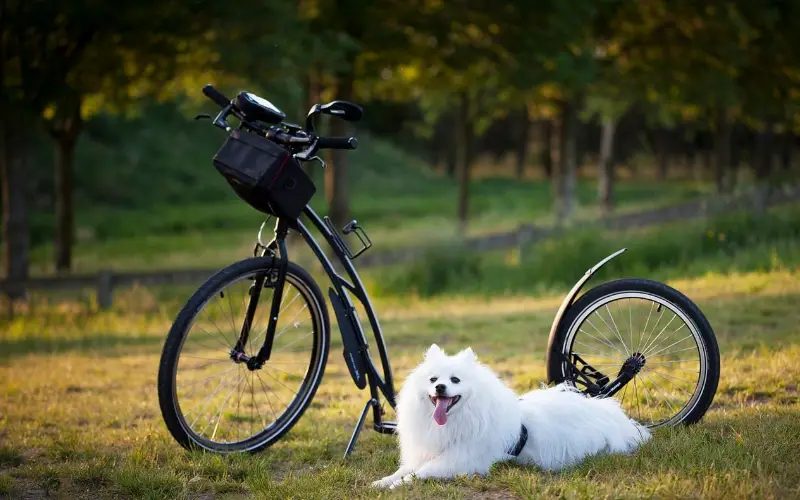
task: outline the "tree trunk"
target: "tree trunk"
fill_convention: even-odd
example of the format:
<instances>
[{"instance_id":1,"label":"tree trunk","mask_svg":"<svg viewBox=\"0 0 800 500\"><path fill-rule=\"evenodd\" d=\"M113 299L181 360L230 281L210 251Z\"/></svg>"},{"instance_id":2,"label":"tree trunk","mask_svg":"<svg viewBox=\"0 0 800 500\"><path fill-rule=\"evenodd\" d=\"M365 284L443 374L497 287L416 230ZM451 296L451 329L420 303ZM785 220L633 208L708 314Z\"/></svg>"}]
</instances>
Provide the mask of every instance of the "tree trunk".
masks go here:
<instances>
[{"instance_id":1,"label":"tree trunk","mask_svg":"<svg viewBox=\"0 0 800 500\"><path fill-rule=\"evenodd\" d=\"M733 124L731 130L730 166L730 173L728 177L727 189L730 193L735 190L738 183L738 173L741 160L741 147L740 143L743 139L743 135L739 124Z\"/></svg>"},{"instance_id":2,"label":"tree trunk","mask_svg":"<svg viewBox=\"0 0 800 500\"><path fill-rule=\"evenodd\" d=\"M684 135L685 149L685 165L689 174L693 176L694 174L696 155L696 134L693 126L688 126Z\"/></svg>"},{"instance_id":3,"label":"tree trunk","mask_svg":"<svg viewBox=\"0 0 800 500\"><path fill-rule=\"evenodd\" d=\"M755 174L757 186L757 195L754 202L754 211L758 214L763 213L766 209L766 202L769 196L769 185L766 181L771 173L773 128L774 122L769 118L764 125L762 130L757 131L756 139L754 161Z\"/></svg>"},{"instance_id":4,"label":"tree trunk","mask_svg":"<svg viewBox=\"0 0 800 500\"><path fill-rule=\"evenodd\" d=\"M663 128L659 128L656 132L655 146L658 164L658 169L657 176L659 180L666 180L668 176L670 153L670 130Z\"/></svg>"},{"instance_id":5,"label":"tree trunk","mask_svg":"<svg viewBox=\"0 0 800 500\"><path fill-rule=\"evenodd\" d=\"M542 144L541 160L546 177L549 179L553 178L552 142L553 134L553 124L552 120L546 120L541 124L542 136L541 140Z\"/></svg>"},{"instance_id":6,"label":"tree trunk","mask_svg":"<svg viewBox=\"0 0 800 500\"><path fill-rule=\"evenodd\" d=\"M25 299L26 294L24 283L28 278L30 245L28 211L26 196L26 154L28 125L23 123L9 123L10 114L0 118L0 135L2 150L0 161L2 165L2 185L3 215L2 236L5 274L10 286L6 293L11 300Z\"/></svg>"},{"instance_id":7,"label":"tree trunk","mask_svg":"<svg viewBox=\"0 0 800 500\"><path fill-rule=\"evenodd\" d=\"M704 139L702 142L702 150L703 172L703 176L707 175L708 173L713 172L714 168L713 161L713 146L710 147L707 140Z\"/></svg>"},{"instance_id":8,"label":"tree trunk","mask_svg":"<svg viewBox=\"0 0 800 500\"><path fill-rule=\"evenodd\" d=\"M577 119L576 124L576 166L575 168L577 176L583 167L585 155L587 149L586 145L588 132L586 124Z\"/></svg>"},{"instance_id":9,"label":"tree trunk","mask_svg":"<svg viewBox=\"0 0 800 500\"><path fill-rule=\"evenodd\" d=\"M616 125L614 119L606 118L602 123L601 139L599 159L598 193L601 210L604 215L608 215L613 212L614 198L614 169L615 165L614 152L614 137Z\"/></svg>"},{"instance_id":10,"label":"tree trunk","mask_svg":"<svg viewBox=\"0 0 800 500\"><path fill-rule=\"evenodd\" d=\"M732 128L728 110L723 109L718 112L715 138L714 142L716 153L716 159L714 169L714 177L716 192L723 193L726 189L726 178L730 168L731 150Z\"/></svg>"},{"instance_id":11,"label":"tree trunk","mask_svg":"<svg viewBox=\"0 0 800 500\"><path fill-rule=\"evenodd\" d=\"M445 121L445 130L443 140L445 168L445 172L448 178L455 180L458 160L457 156L459 131L458 128L458 116L457 118L458 109L454 110L448 110L443 117Z\"/></svg>"},{"instance_id":12,"label":"tree trunk","mask_svg":"<svg viewBox=\"0 0 800 500\"><path fill-rule=\"evenodd\" d=\"M55 174L55 207L56 223L54 264L57 273L68 273L71 268L71 259L74 240L74 208L73 203L74 179L74 161L75 147L82 127L81 108L81 100L77 98L66 104L49 124L49 132L56 143Z\"/></svg>"},{"instance_id":13,"label":"tree trunk","mask_svg":"<svg viewBox=\"0 0 800 500\"><path fill-rule=\"evenodd\" d=\"M783 171L787 171L791 169L792 157L794 142L794 135L791 130L788 130L788 123L787 126L787 130L784 131L782 140L781 157L781 167Z\"/></svg>"},{"instance_id":14,"label":"tree trunk","mask_svg":"<svg viewBox=\"0 0 800 500\"><path fill-rule=\"evenodd\" d=\"M524 176L527 157L530 131L530 120L527 107L526 105L521 111L519 123L520 125L517 143L516 160L516 178L521 180Z\"/></svg>"},{"instance_id":15,"label":"tree trunk","mask_svg":"<svg viewBox=\"0 0 800 500\"><path fill-rule=\"evenodd\" d=\"M472 123L470 117L470 103L468 94L464 91L460 93L457 125L456 129L458 132L456 148L456 163L458 182L458 201L457 214L460 234L464 234L466 230L468 215L469 189L469 182L471 161L472 133Z\"/></svg>"},{"instance_id":16,"label":"tree trunk","mask_svg":"<svg viewBox=\"0 0 800 500\"><path fill-rule=\"evenodd\" d=\"M772 150L773 128L774 124L772 120L767 120L762 130L758 131L756 135L754 159L754 168L757 181L764 181L770 175L772 164Z\"/></svg>"},{"instance_id":17,"label":"tree trunk","mask_svg":"<svg viewBox=\"0 0 800 500\"><path fill-rule=\"evenodd\" d=\"M348 176L348 153L344 150L330 150L329 160L325 173L325 181L326 195L328 202L328 213L335 225L340 228L349 221L350 213L349 209ZM337 84L337 99L352 101L354 75L351 70L339 76ZM350 126L346 121L333 117L330 122L330 135L339 137L350 136Z\"/></svg>"},{"instance_id":18,"label":"tree trunk","mask_svg":"<svg viewBox=\"0 0 800 500\"><path fill-rule=\"evenodd\" d=\"M556 215L557 224L561 225L571 220L575 204L576 174L575 170L576 158L576 150L577 110L575 104L570 101L562 101L561 106L561 127L559 139L559 169L557 182Z\"/></svg>"},{"instance_id":19,"label":"tree trunk","mask_svg":"<svg viewBox=\"0 0 800 500\"><path fill-rule=\"evenodd\" d=\"M55 168L55 207L56 223L55 246L55 266L57 274L68 273L71 268L71 258L74 239L74 222L73 189L75 140L59 140L57 146Z\"/></svg>"}]
</instances>

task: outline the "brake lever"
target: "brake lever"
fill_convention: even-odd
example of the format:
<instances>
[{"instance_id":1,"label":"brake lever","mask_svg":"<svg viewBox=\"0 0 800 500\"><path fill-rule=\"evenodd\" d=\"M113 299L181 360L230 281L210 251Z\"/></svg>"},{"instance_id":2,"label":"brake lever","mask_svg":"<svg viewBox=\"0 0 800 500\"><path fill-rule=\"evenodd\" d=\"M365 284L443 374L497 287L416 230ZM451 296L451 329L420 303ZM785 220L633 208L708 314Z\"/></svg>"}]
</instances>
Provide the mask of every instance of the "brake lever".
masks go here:
<instances>
[{"instance_id":1,"label":"brake lever","mask_svg":"<svg viewBox=\"0 0 800 500\"><path fill-rule=\"evenodd\" d=\"M206 119L213 120L213 116L212 116L208 114L202 113L200 114L199 114L194 117L194 120Z\"/></svg>"},{"instance_id":2,"label":"brake lever","mask_svg":"<svg viewBox=\"0 0 800 500\"><path fill-rule=\"evenodd\" d=\"M307 149L300 153L297 153L293 156L297 159L303 161L309 161L315 158L319 159L322 163L322 160L315 156L310 158L309 159L310 155L316 153L317 149L317 144L318 138L314 137L310 145Z\"/></svg>"},{"instance_id":3,"label":"brake lever","mask_svg":"<svg viewBox=\"0 0 800 500\"><path fill-rule=\"evenodd\" d=\"M317 160L322 165L320 166L324 169L327 166L325 161L321 158L318 156L314 156L307 161L310 161Z\"/></svg>"}]
</instances>

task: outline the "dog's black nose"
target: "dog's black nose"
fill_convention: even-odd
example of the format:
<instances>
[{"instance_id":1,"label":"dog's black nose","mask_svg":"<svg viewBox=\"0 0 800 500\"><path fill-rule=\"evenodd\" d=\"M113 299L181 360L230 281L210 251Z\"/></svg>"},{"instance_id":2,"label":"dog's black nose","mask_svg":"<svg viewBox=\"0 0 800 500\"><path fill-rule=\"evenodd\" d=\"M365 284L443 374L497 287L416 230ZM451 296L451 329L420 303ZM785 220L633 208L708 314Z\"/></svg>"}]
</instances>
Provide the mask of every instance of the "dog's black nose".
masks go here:
<instances>
[{"instance_id":1,"label":"dog's black nose","mask_svg":"<svg viewBox=\"0 0 800 500\"><path fill-rule=\"evenodd\" d=\"M445 393L446 389L446 386L443 384L437 384L435 387L437 394L441 394Z\"/></svg>"}]
</instances>

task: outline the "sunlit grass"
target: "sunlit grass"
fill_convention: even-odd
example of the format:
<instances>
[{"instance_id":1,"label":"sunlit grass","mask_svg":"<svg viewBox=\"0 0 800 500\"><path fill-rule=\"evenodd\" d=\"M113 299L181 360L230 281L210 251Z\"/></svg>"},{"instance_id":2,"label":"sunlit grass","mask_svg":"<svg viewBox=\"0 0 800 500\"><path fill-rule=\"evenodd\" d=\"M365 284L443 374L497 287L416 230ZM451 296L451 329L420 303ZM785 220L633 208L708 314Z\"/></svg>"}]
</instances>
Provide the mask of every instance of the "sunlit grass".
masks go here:
<instances>
[{"instance_id":1,"label":"sunlit grass","mask_svg":"<svg viewBox=\"0 0 800 500\"><path fill-rule=\"evenodd\" d=\"M183 451L168 434L161 419L156 392L157 363L166 332L181 301L174 292L139 290L119 297L113 311L99 313L82 304L46 306L3 325L0 414L0 494L48 493L61 497L197 498L211 496L229 498L375 498L369 482L393 470L398 458L394 439L365 430L353 455L345 461L341 456L367 394L354 388L341 358L340 342L335 335L324 380L307 414L283 440L259 455L222 457ZM714 326L722 354L722 373L718 394L707 417L696 427L657 431L655 439L633 457L598 457L562 474L544 474L535 469L498 464L487 478L421 483L384 496L460 498L470 497L625 498L788 498L800 495L800 464L793 458L800 441L800 308L800 278L791 271L710 276L671 282L700 304ZM545 380L544 351L550 324L561 296L541 297L445 297L433 299L380 300L377 305L386 334L398 386L429 344L435 341L451 352L469 345L519 392L537 387Z\"/></svg>"}]
</instances>

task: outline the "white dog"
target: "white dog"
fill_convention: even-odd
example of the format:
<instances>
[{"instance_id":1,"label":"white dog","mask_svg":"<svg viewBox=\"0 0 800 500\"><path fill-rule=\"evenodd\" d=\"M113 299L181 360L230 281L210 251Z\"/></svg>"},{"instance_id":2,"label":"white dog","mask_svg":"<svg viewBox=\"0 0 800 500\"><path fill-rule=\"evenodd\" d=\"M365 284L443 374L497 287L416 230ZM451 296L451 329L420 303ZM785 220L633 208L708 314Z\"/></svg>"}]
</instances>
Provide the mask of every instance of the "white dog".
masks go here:
<instances>
[{"instance_id":1,"label":"white dog","mask_svg":"<svg viewBox=\"0 0 800 500\"><path fill-rule=\"evenodd\" d=\"M417 478L452 478L458 475L487 474L494 462L512 460L525 464L535 464L543 469L556 471L576 464L586 457L600 453L630 453L650 438L650 430L627 417L616 400L588 398L569 386L564 385L530 392L519 397L499 379L493 371L479 362L470 347L451 357L434 344L426 352L423 362L411 372L399 393L396 411L401 456L399 468L395 473L373 483L374 487L393 488Z\"/></svg>"}]
</instances>

